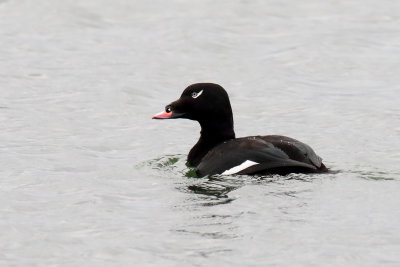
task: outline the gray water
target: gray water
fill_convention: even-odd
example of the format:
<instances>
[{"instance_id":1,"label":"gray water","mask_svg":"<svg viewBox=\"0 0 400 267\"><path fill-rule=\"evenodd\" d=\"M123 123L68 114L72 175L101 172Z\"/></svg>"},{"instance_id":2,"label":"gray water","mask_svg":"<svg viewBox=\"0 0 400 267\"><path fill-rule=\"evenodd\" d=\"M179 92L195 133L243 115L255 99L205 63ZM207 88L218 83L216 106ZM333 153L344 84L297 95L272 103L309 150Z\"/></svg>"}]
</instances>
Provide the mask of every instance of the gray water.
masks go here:
<instances>
[{"instance_id":1,"label":"gray water","mask_svg":"<svg viewBox=\"0 0 400 267\"><path fill-rule=\"evenodd\" d=\"M79 1L1 0L0 6L0 265L5 266L400 266L400 1L339 1L227 1L170 1L86 0ZM336 174L252 177L244 176L217 176L198 179L192 177L184 159L200 133L198 123L183 120L153 121L150 117L176 98L188 84L205 81L219 83L226 88L231 98L237 136L264 134L280 134L293 137L311 145Z\"/></svg>"}]
</instances>

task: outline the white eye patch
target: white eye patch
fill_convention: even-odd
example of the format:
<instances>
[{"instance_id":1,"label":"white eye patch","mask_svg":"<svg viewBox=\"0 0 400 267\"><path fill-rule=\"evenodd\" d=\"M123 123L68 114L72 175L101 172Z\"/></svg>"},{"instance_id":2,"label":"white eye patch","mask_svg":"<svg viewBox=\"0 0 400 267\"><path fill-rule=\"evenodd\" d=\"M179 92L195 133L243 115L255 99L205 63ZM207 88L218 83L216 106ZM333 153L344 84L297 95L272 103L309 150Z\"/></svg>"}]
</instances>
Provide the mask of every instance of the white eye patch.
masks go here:
<instances>
[{"instance_id":1,"label":"white eye patch","mask_svg":"<svg viewBox=\"0 0 400 267\"><path fill-rule=\"evenodd\" d=\"M200 96L203 92L203 90L201 90L201 91L197 93L198 92L192 92L191 96L193 97L191 98L195 98L194 99Z\"/></svg>"}]
</instances>

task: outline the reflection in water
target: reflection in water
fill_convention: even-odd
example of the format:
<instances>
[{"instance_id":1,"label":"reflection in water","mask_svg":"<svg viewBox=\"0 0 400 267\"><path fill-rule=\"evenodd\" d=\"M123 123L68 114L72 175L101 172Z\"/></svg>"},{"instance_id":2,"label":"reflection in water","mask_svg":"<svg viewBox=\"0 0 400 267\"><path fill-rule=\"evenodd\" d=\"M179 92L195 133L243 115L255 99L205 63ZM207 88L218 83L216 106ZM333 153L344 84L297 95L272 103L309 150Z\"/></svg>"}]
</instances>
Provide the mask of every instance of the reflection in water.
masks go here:
<instances>
[{"instance_id":1,"label":"reflection in water","mask_svg":"<svg viewBox=\"0 0 400 267\"><path fill-rule=\"evenodd\" d=\"M217 198L227 198L227 194L232 191L242 186L243 182L239 179L232 180L234 179L227 177L216 176L212 176L203 180L199 183L188 186L188 189L197 194L201 194L209 196L214 196Z\"/></svg>"},{"instance_id":2,"label":"reflection in water","mask_svg":"<svg viewBox=\"0 0 400 267\"><path fill-rule=\"evenodd\" d=\"M309 183L318 177L334 176L334 174L290 174L285 176L277 175L257 175L253 176L241 175L234 175L230 176L216 175L198 178L194 174L194 168L188 167L186 163L186 156L181 154L168 155L141 163L137 167L143 170L150 167L149 173L154 173L154 170L158 171L160 176L169 177L177 180L177 189L182 192L193 193L197 196L195 201L196 205L205 206L211 206L231 203L236 199L228 194L248 184L249 185L283 184L287 181L299 181ZM270 192L271 194L295 197L298 192L289 189L287 190Z\"/></svg>"}]
</instances>

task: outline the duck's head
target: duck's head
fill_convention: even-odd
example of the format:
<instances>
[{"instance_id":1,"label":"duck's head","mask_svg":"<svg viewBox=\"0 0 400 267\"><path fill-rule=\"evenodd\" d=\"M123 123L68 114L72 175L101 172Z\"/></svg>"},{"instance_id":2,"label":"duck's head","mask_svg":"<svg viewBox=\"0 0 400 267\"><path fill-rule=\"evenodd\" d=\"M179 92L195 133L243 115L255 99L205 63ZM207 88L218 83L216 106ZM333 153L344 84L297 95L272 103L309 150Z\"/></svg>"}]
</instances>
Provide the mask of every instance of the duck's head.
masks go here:
<instances>
[{"instance_id":1,"label":"duck's head","mask_svg":"<svg viewBox=\"0 0 400 267\"><path fill-rule=\"evenodd\" d=\"M211 83L197 83L189 86L185 89L179 99L167 105L164 111L153 116L152 119L167 119L184 118L198 121L202 126L204 125L216 123L228 123L233 125L232 111L228 95L224 88L217 84Z\"/></svg>"}]
</instances>

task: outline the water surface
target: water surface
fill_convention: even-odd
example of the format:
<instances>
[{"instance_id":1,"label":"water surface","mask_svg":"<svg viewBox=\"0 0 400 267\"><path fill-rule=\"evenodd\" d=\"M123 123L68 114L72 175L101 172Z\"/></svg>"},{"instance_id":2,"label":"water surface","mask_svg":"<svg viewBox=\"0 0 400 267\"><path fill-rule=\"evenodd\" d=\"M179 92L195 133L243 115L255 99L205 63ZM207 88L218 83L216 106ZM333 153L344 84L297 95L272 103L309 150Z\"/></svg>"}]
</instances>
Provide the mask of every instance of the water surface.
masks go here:
<instances>
[{"instance_id":1,"label":"water surface","mask_svg":"<svg viewBox=\"0 0 400 267\"><path fill-rule=\"evenodd\" d=\"M400 262L400 107L400 3L396 1L178 1L85 0L74 3L66 1L6 1L0 1L0 189L0 264L6 266L334 266L399 266ZM176 98L188 84L204 81L219 83L226 88L231 98L237 136L264 134L280 134L290 136L310 144L330 168L341 171L336 174L256 177L240 176L217 176L198 179L192 178L185 164L186 155L198 137L200 127L190 120L152 121L150 117Z\"/></svg>"}]
</instances>

